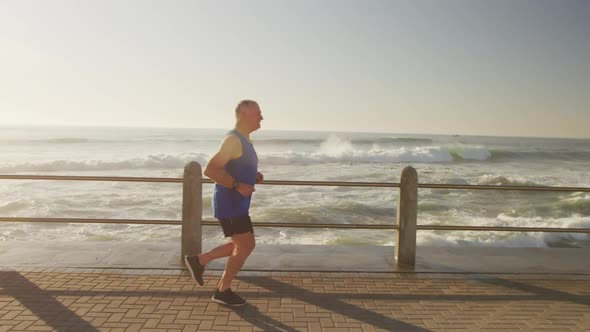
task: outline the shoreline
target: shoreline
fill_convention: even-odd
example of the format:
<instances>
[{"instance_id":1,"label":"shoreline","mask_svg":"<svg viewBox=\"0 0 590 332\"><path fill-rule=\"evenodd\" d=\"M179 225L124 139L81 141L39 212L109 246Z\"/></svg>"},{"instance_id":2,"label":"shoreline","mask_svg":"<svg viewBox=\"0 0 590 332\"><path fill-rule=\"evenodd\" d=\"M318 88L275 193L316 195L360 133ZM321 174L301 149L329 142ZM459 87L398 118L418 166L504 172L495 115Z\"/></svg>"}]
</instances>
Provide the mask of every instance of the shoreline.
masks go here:
<instances>
[{"instance_id":1,"label":"shoreline","mask_svg":"<svg viewBox=\"0 0 590 332\"><path fill-rule=\"evenodd\" d=\"M507 273L590 274L590 265L584 263L590 255L590 248L511 248L489 247L417 247L416 268L397 267L394 261L394 246L386 246L340 245L336 246L316 245L271 245L259 244L244 266L243 271L286 271L335 272L405 272L428 273ZM105 268L130 269L183 269L180 258L180 244L125 242L57 242L46 244L34 245L29 241L5 241L0 249L0 266L5 267ZM225 258L209 263L207 269L213 271L223 270ZM216 241L204 241L203 250L208 250L219 243Z\"/></svg>"}]
</instances>

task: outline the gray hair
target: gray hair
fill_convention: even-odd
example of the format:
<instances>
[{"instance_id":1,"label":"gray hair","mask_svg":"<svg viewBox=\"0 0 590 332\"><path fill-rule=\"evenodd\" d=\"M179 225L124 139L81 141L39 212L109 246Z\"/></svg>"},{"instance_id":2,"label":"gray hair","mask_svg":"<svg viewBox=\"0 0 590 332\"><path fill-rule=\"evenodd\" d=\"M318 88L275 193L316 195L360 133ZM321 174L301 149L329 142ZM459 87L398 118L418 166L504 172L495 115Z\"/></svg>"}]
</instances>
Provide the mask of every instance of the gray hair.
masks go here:
<instances>
[{"instance_id":1,"label":"gray hair","mask_svg":"<svg viewBox=\"0 0 590 332\"><path fill-rule=\"evenodd\" d=\"M257 102L256 102L252 100L244 100L240 101L235 110L235 114L236 116L246 108L247 108L253 105L258 105Z\"/></svg>"}]
</instances>

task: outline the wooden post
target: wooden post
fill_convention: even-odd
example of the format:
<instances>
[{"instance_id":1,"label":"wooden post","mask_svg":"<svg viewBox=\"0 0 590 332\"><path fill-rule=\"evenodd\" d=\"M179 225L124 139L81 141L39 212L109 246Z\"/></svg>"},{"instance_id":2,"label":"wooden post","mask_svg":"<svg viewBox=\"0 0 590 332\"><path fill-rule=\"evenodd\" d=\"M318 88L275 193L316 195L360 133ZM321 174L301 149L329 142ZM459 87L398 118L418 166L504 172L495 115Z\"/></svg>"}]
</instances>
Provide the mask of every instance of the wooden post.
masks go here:
<instances>
[{"instance_id":1,"label":"wooden post","mask_svg":"<svg viewBox=\"0 0 590 332\"><path fill-rule=\"evenodd\" d=\"M202 219L202 173L200 164L196 162L192 161L185 166L183 180L183 198L181 236L181 261L184 266L183 259L185 255L191 254L192 255L201 253L202 249L202 227L201 223Z\"/></svg>"},{"instance_id":2,"label":"wooden post","mask_svg":"<svg viewBox=\"0 0 590 332\"><path fill-rule=\"evenodd\" d=\"M410 166L406 166L402 172L401 176L399 197L397 211L397 223L398 227L395 251L396 264L399 266L414 267L416 258L416 242L417 220L417 198L418 176L416 170Z\"/></svg>"}]
</instances>

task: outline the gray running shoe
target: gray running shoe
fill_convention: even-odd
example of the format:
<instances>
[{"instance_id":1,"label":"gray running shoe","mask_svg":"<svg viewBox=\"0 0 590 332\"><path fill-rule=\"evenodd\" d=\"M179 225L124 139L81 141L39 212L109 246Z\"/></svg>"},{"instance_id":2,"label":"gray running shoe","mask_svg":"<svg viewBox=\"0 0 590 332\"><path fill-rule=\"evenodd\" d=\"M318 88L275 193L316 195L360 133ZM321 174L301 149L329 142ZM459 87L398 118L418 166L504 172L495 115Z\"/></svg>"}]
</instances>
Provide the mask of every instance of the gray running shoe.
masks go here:
<instances>
[{"instance_id":1,"label":"gray running shoe","mask_svg":"<svg viewBox=\"0 0 590 332\"><path fill-rule=\"evenodd\" d=\"M188 269L190 272L192 277L198 284L202 286L204 285L203 278L204 266L200 264L199 259L198 261L198 256L194 256L186 255L184 258L185 264Z\"/></svg>"},{"instance_id":2,"label":"gray running shoe","mask_svg":"<svg viewBox=\"0 0 590 332\"><path fill-rule=\"evenodd\" d=\"M212 300L217 303L226 305L235 306L242 306L246 304L248 302L242 298L238 295L233 292L230 288L229 288L222 292L221 292L217 289L215 290L215 294L213 295Z\"/></svg>"}]
</instances>

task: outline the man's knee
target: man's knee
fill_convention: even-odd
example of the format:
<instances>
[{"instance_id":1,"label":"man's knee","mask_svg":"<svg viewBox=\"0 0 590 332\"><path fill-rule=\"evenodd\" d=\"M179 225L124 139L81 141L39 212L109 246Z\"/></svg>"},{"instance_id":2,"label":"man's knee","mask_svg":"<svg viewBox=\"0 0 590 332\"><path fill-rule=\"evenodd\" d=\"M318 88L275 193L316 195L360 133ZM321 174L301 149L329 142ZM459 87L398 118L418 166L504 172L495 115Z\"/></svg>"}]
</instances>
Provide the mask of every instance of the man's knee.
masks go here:
<instances>
[{"instance_id":1,"label":"man's knee","mask_svg":"<svg viewBox=\"0 0 590 332\"><path fill-rule=\"evenodd\" d=\"M235 246L234 253L235 256L239 256L237 255L248 257L255 247L255 241L252 233L247 233L245 234L240 234L233 238Z\"/></svg>"},{"instance_id":2,"label":"man's knee","mask_svg":"<svg viewBox=\"0 0 590 332\"><path fill-rule=\"evenodd\" d=\"M256 241L251 241L253 242L248 243L247 247L243 250L248 254L246 255L250 255L253 251L254 250L256 245L255 242Z\"/></svg>"},{"instance_id":3,"label":"man's knee","mask_svg":"<svg viewBox=\"0 0 590 332\"><path fill-rule=\"evenodd\" d=\"M238 255L241 255L248 256L251 254L255 247L255 243L253 242L249 243L245 243L236 247L234 252Z\"/></svg>"}]
</instances>

